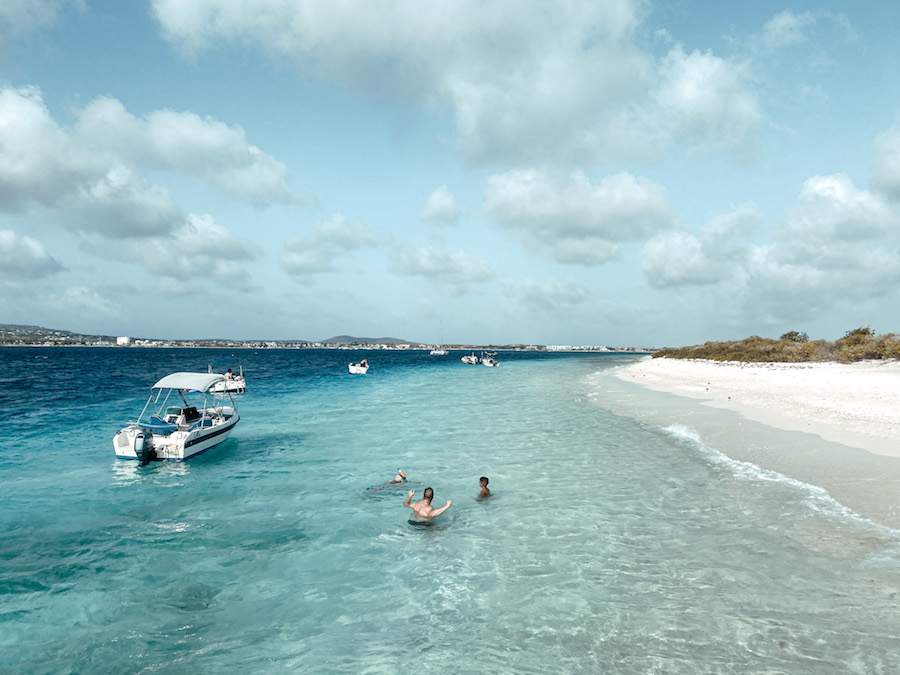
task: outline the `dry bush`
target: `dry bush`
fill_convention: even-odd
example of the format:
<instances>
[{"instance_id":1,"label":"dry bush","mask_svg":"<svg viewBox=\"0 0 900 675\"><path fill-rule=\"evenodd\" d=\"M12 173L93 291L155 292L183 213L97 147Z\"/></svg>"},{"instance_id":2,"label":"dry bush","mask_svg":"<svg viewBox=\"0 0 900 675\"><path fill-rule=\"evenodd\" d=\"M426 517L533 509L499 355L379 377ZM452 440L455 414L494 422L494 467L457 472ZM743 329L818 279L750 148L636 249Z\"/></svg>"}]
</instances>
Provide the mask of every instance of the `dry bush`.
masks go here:
<instances>
[{"instance_id":1,"label":"dry bush","mask_svg":"<svg viewBox=\"0 0 900 675\"><path fill-rule=\"evenodd\" d=\"M869 327L850 330L841 338L832 342L822 340L808 341L806 334L794 331L783 335L779 340L754 336L737 341L723 342L708 342L702 345L657 350L651 356L687 359L703 359L719 361L752 362L820 362L829 361L852 362L864 360L900 359L900 335L892 333L876 336Z\"/></svg>"}]
</instances>

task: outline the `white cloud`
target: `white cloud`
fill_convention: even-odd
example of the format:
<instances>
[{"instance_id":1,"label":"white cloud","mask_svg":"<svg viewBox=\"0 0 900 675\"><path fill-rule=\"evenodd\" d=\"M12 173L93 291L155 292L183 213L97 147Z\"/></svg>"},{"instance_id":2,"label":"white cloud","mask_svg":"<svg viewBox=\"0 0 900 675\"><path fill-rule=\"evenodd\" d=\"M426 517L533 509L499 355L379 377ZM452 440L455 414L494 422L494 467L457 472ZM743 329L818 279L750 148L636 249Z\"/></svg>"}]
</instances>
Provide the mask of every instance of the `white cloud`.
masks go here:
<instances>
[{"instance_id":1,"label":"white cloud","mask_svg":"<svg viewBox=\"0 0 900 675\"><path fill-rule=\"evenodd\" d=\"M712 248L719 255L730 255L741 239L756 232L763 225L764 216L756 204L749 202L740 205L728 213L713 218L703 227L702 234L704 246Z\"/></svg>"},{"instance_id":2,"label":"white cloud","mask_svg":"<svg viewBox=\"0 0 900 675\"><path fill-rule=\"evenodd\" d=\"M828 176L815 176L805 181L800 193L800 204L786 213L783 236L788 242L800 248L807 254L812 254L851 242L879 239L893 231L897 231L897 216L879 196L868 191L857 189L847 174L837 174Z\"/></svg>"},{"instance_id":3,"label":"white cloud","mask_svg":"<svg viewBox=\"0 0 900 675\"><path fill-rule=\"evenodd\" d=\"M47 210L49 218L74 229L123 238L158 236L175 230L186 218L164 187L147 183L146 170L164 169L202 178L235 196L264 205L274 200L296 201L294 193L286 186L284 166L247 143L242 131L189 113L154 112L144 122L127 113L116 99L102 98L81 111L80 122L71 133L55 122L36 87L0 89L0 210L14 211L38 206Z\"/></svg>"},{"instance_id":4,"label":"white cloud","mask_svg":"<svg viewBox=\"0 0 900 675\"><path fill-rule=\"evenodd\" d=\"M438 188L431 193L419 213L419 218L425 222L447 225L455 225L463 215L463 211L452 192L445 185Z\"/></svg>"},{"instance_id":5,"label":"white cloud","mask_svg":"<svg viewBox=\"0 0 900 675\"><path fill-rule=\"evenodd\" d=\"M170 197L168 191L159 186L146 185L142 175L125 166L111 166L105 175L98 175L78 186L59 200L61 216L76 229L97 232L114 238L138 238L163 235L171 231L183 221L184 215Z\"/></svg>"},{"instance_id":6,"label":"white cloud","mask_svg":"<svg viewBox=\"0 0 900 675\"><path fill-rule=\"evenodd\" d=\"M724 275L720 264L709 257L698 239L688 232L671 232L655 236L644 246L642 256L642 269L649 283L656 288L664 288L683 285L705 285L720 281Z\"/></svg>"},{"instance_id":7,"label":"white cloud","mask_svg":"<svg viewBox=\"0 0 900 675\"><path fill-rule=\"evenodd\" d=\"M845 174L815 176L805 182L800 192L798 205L787 211L778 235L772 244L754 249L747 263L747 277L752 281L747 300L749 307L761 306L777 316L803 315L849 307L892 292L900 280L900 214L874 193L858 189Z\"/></svg>"},{"instance_id":8,"label":"white cloud","mask_svg":"<svg viewBox=\"0 0 900 675\"><path fill-rule=\"evenodd\" d=\"M735 152L742 156L752 154L757 141L756 135L764 116L751 85L751 76L746 65L731 62L710 53L693 52L688 54L678 47L669 52L660 67L661 82L653 97L654 105L650 111L652 123L658 125L664 143L689 141L702 146Z\"/></svg>"},{"instance_id":9,"label":"white cloud","mask_svg":"<svg viewBox=\"0 0 900 675\"><path fill-rule=\"evenodd\" d=\"M644 239L657 231L671 227L673 222L672 210L663 190L651 181L623 173L608 177L595 186L584 173L560 174L530 170L523 170L492 176L487 180L485 188L485 206L488 213L502 226L516 235L528 247L559 262L596 265L616 258L624 242Z\"/></svg>"},{"instance_id":10,"label":"white cloud","mask_svg":"<svg viewBox=\"0 0 900 675\"><path fill-rule=\"evenodd\" d=\"M796 14L787 9L777 14L764 25L762 36L762 43L771 51L792 45L807 42L806 30L814 21L814 15L808 12Z\"/></svg>"},{"instance_id":11,"label":"white cloud","mask_svg":"<svg viewBox=\"0 0 900 675\"><path fill-rule=\"evenodd\" d=\"M98 232L115 237L143 236L160 234L170 230L182 219L181 213L162 187L147 185L142 175L110 155L90 145L84 144L60 127L52 118L37 88L0 89L0 210L13 211L40 205L74 229Z\"/></svg>"},{"instance_id":12,"label":"white cloud","mask_svg":"<svg viewBox=\"0 0 900 675\"><path fill-rule=\"evenodd\" d=\"M809 63L820 66L826 64L831 60L829 53L833 51L836 44L856 41L858 37L855 31L844 15L826 10L818 10L796 13L790 10L783 10L766 22L759 34L752 36L749 40L750 47L758 53L771 54L790 48L803 47L813 58Z\"/></svg>"},{"instance_id":13,"label":"white cloud","mask_svg":"<svg viewBox=\"0 0 900 675\"><path fill-rule=\"evenodd\" d=\"M233 43L254 45L281 60L288 59L301 71L371 98L450 108L455 121L460 149L468 161L522 163L620 159L659 153L675 141L710 145L716 149L746 152L762 117L745 67L711 55L674 50L660 63L638 40L649 5L642 0L580 0L556 5L551 12L540 0L500 0L486 4L476 0L424 7L416 0L400 0L390 3L348 3L217 0L153 0L154 11L166 37L179 48L195 51Z\"/></svg>"},{"instance_id":14,"label":"white cloud","mask_svg":"<svg viewBox=\"0 0 900 675\"><path fill-rule=\"evenodd\" d=\"M0 209L12 210L21 208L31 203L38 203L48 206L57 205L61 195L68 194L89 183L103 173L101 167L73 143L68 134L55 123L43 102L40 91L34 87L25 87L17 89L0 88Z\"/></svg>"},{"instance_id":15,"label":"white cloud","mask_svg":"<svg viewBox=\"0 0 900 675\"><path fill-rule=\"evenodd\" d=\"M529 163L559 160L580 162L613 157L629 157L636 153L629 145L637 131L622 123L624 108L643 95L652 71L650 58L619 36L608 36L599 26L596 38L584 35L590 31L572 16L572 23L559 28L570 40L541 36L534 46L543 45L546 51L530 51L521 55L521 60L492 64L486 73L477 60L494 58L494 53L470 54L472 61L456 72L446 72L443 88L448 103L453 110L463 154L473 162L506 162ZM513 34L511 41L522 38Z\"/></svg>"},{"instance_id":16,"label":"white cloud","mask_svg":"<svg viewBox=\"0 0 900 675\"><path fill-rule=\"evenodd\" d=\"M801 188L797 205L787 211L772 243L749 246L745 239L759 228L763 218L756 207L749 203L711 221L696 235L686 232L662 233L650 241L643 249L642 268L649 284L658 289L695 287L698 302L712 302L710 311L721 317L753 317L757 325L791 325L819 318L822 313L850 312L873 299L892 294L900 282L900 212L877 194L857 188L845 174L810 177Z\"/></svg>"},{"instance_id":17,"label":"white cloud","mask_svg":"<svg viewBox=\"0 0 900 675\"><path fill-rule=\"evenodd\" d=\"M746 237L756 231L762 222L762 214L753 203L739 205L731 212L714 218L703 227L699 237L685 231L674 231L658 234L643 246L641 268L650 285L659 289L683 286L705 286L741 278L750 248L743 241Z\"/></svg>"},{"instance_id":18,"label":"white cloud","mask_svg":"<svg viewBox=\"0 0 900 675\"><path fill-rule=\"evenodd\" d=\"M330 220L314 223L309 234L302 238L295 235L288 235L285 240L283 249L279 255L279 262L283 270L287 273L298 283L311 283L315 274L335 272L334 263L337 258L362 248L373 247L379 244L379 238L362 224L351 226L342 214L338 214Z\"/></svg>"},{"instance_id":19,"label":"white cloud","mask_svg":"<svg viewBox=\"0 0 900 675\"><path fill-rule=\"evenodd\" d=\"M400 246L392 250L390 258L392 271L403 276L416 276L424 278L447 289L451 294L460 295L467 293L476 285L493 279L496 275L489 262L472 254L462 251L451 253L442 248L433 246L423 247Z\"/></svg>"},{"instance_id":20,"label":"white cloud","mask_svg":"<svg viewBox=\"0 0 900 675\"><path fill-rule=\"evenodd\" d=\"M205 286L204 280L211 279L218 285L239 290L251 290L253 285L249 275L241 263L258 257L262 254L255 244L237 239L231 231L215 222L211 216L190 214L182 225L169 236L150 239L135 245L135 259L150 273L162 279L166 289L170 292L190 293L199 290L195 286Z\"/></svg>"},{"instance_id":21,"label":"white cloud","mask_svg":"<svg viewBox=\"0 0 900 675\"><path fill-rule=\"evenodd\" d=\"M300 200L287 183L288 172L285 166L247 141L244 131L239 127L230 127L210 117L201 117L193 113L158 109L140 119L128 113L118 100L104 96L93 102L80 113L77 135L87 145L146 166L199 177L225 194L247 200L258 206L267 206L273 202L294 203Z\"/></svg>"},{"instance_id":22,"label":"white cloud","mask_svg":"<svg viewBox=\"0 0 900 675\"><path fill-rule=\"evenodd\" d=\"M64 267L53 257L49 255L41 242L27 236L20 237L10 230L0 230L0 279L13 282L38 279L54 274Z\"/></svg>"},{"instance_id":23,"label":"white cloud","mask_svg":"<svg viewBox=\"0 0 900 675\"><path fill-rule=\"evenodd\" d=\"M820 250L815 260L807 260L799 249L780 243L753 249L747 264L748 285L740 294L732 297L732 302L748 316L764 316L782 324L821 318L823 314L836 315L861 307L873 299L894 293L900 278L900 255L894 247L878 247L870 249L855 245Z\"/></svg>"}]
</instances>

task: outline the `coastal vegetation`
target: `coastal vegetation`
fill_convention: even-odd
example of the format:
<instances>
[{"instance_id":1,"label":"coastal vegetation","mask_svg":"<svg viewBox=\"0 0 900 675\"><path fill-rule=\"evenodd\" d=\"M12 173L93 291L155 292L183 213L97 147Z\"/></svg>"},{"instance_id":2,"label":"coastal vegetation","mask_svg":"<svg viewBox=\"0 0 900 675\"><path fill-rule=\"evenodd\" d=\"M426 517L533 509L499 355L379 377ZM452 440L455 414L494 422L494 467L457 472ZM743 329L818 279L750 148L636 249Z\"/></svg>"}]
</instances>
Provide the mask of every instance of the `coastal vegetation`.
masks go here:
<instances>
[{"instance_id":1,"label":"coastal vegetation","mask_svg":"<svg viewBox=\"0 0 900 675\"><path fill-rule=\"evenodd\" d=\"M867 360L900 359L900 335L893 333L877 335L868 327L861 327L846 332L843 337L831 342L823 340L810 340L805 332L791 331L776 339L753 336L738 341L718 342L708 342L701 345L657 350L651 356L684 359L702 359L720 361L755 362L822 362L833 361L846 363Z\"/></svg>"}]
</instances>

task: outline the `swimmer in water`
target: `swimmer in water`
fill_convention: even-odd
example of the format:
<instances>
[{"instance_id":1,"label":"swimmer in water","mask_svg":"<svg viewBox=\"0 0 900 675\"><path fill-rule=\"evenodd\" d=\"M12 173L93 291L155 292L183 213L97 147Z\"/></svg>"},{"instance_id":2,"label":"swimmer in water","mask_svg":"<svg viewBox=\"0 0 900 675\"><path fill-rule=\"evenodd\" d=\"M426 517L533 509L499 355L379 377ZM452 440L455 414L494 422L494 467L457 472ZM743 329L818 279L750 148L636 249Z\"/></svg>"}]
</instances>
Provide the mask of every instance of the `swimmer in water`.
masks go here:
<instances>
[{"instance_id":1,"label":"swimmer in water","mask_svg":"<svg viewBox=\"0 0 900 675\"><path fill-rule=\"evenodd\" d=\"M374 485L368 488L367 491L372 492L376 492L381 490L388 486L392 486L405 483L407 479L407 477L403 470L398 468L397 473L392 479L379 485Z\"/></svg>"},{"instance_id":2,"label":"swimmer in water","mask_svg":"<svg viewBox=\"0 0 900 675\"><path fill-rule=\"evenodd\" d=\"M481 489L480 496L483 497L488 497L492 494L488 487L489 479L483 475L479 480L480 485Z\"/></svg>"},{"instance_id":3,"label":"swimmer in water","mask_svg":"<svg viewBox=\"0 0 900 675\"><path fill-rule=\"evenodd\" d=\"M411 503L415 490L410 490L404 506L413 509L413 517L408 521L412 524L418 524L429 523L431 519L440 515L446 511L452 504L452 500L448 500L444 506L435 510L431 505L433 498L433 489L429 487L424 490L422 501Z\"/></svg>"}]
</instances>

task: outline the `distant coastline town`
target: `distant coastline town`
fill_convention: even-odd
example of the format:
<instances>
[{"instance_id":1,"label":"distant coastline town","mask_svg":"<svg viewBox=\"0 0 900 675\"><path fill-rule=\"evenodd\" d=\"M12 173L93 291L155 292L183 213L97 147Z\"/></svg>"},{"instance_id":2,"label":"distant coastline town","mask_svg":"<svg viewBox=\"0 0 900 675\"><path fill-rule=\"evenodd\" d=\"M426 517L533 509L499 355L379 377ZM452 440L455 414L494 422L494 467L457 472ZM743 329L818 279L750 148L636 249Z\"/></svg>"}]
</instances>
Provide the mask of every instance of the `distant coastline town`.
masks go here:
<instances>
[{"instance_id":1,"label":"distant coastline town","mask_svg":"<svg viewBox=\"0 0 900 675\"><path fill-rule=\"evenodd\" d=\"M126 336L93 335L26 325L0 324L0 346L44 347L57 346L104 347L179 348L277 349L329 349L422 350L431 349L437 345L394 338L367 338L342 335L319 341L297 340L236 340L212 338L204 339L156 339ZM449 344L442 347L450 350L601 352L649 353L654 350L637 347L611 347L595 345L557 345L513 344L497 345Z\"/></svg>"}]
</instances>

